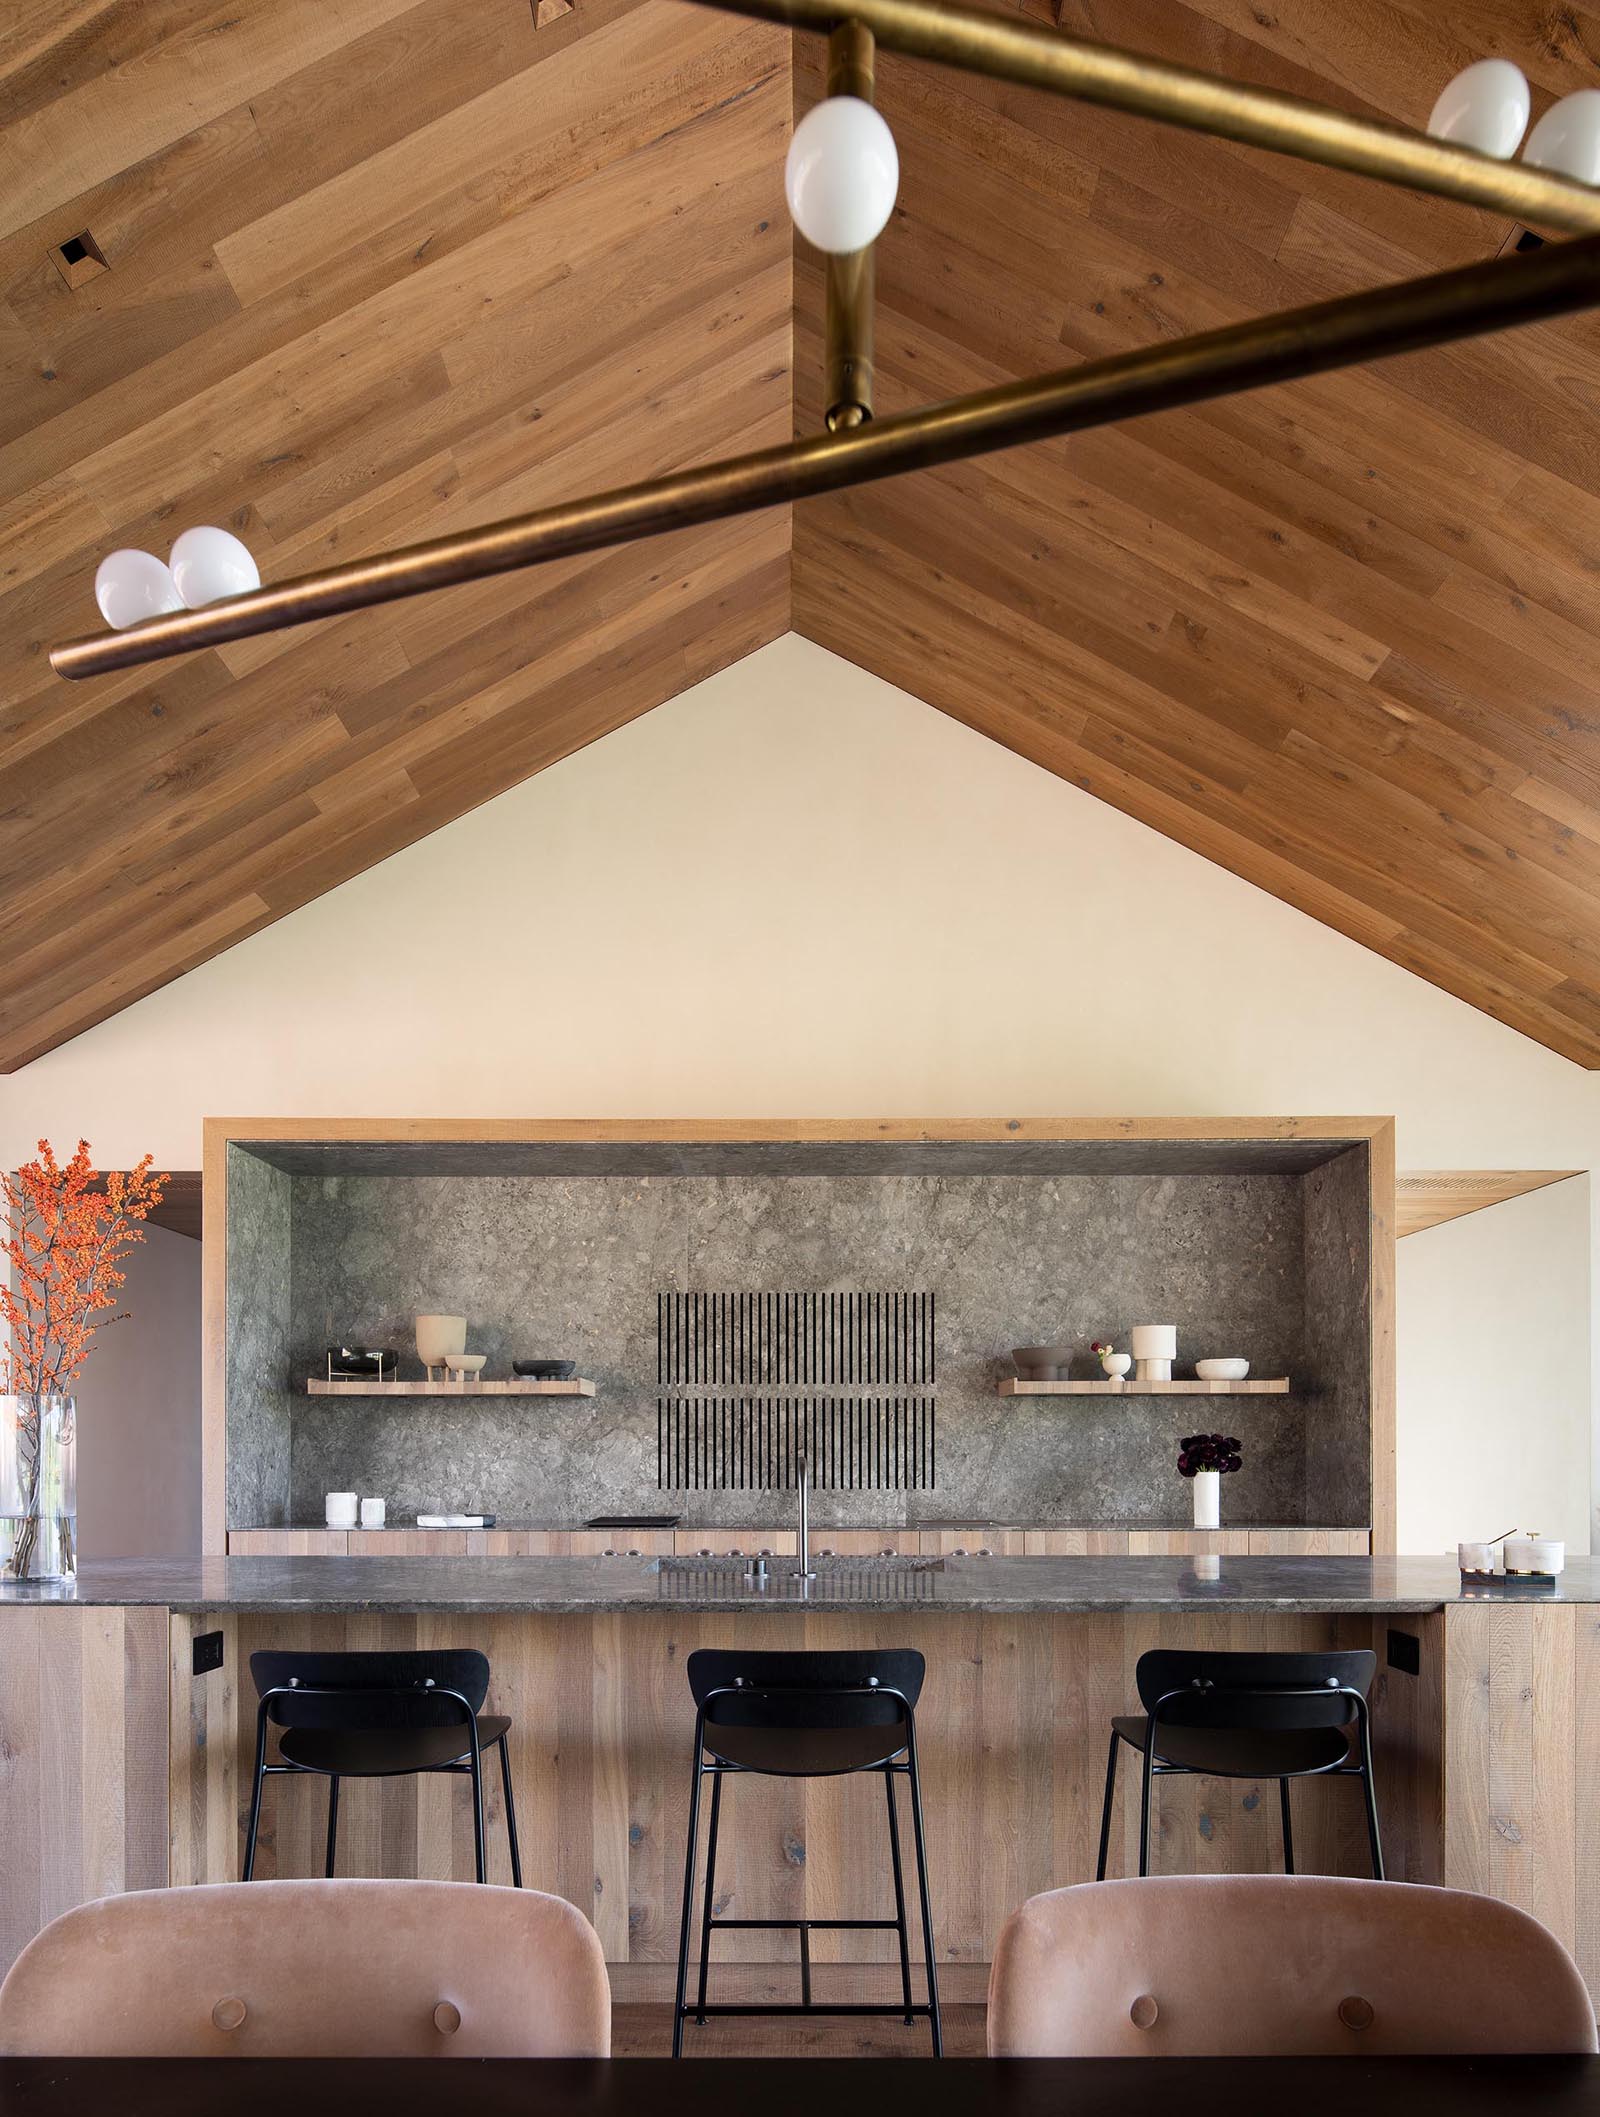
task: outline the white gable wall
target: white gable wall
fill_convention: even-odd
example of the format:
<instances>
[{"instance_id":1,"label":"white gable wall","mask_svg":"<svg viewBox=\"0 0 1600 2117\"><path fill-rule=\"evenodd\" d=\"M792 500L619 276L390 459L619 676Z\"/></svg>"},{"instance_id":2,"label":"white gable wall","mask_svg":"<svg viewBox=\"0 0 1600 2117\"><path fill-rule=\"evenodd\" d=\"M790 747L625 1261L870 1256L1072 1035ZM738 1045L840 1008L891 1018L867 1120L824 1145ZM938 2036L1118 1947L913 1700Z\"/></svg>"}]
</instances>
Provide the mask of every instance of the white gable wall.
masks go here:
<instances>
[{"instance_id":1,"label":"white gable wall","mask_svg":"<svg viewBox=\"0 0 1600 2117\"><path fill-rule=\"evenodd\" d=\"M561 1116L1396 1114L1400 1167L1590 1167L1600 1146L1600 1080L820 648L790 636L351 881L0 1084L0 1153L13 1165L42 1132L65 1145L83 1133L103 1166L125 1166L149 1148L164 1166L197 1168L204 1115ZM1527 1426L1543 1469L1523 1505L1578 1540L1587 1511L1591 1304L1546 1299L1536 1326L1547 1357L1530 1363L1502 1268L1514 1221L1518 1260L1543 1290L1592 1286L1586 1185L1571 1185L1400 1245L1402 1547L1502 1529L1503 1486L1486 1445L1477 1478L1442 1507L1415 1435ZM1446 1341L1481 1349L1476 1365L1432 1356Z\"/></svg>"}]
</instances>

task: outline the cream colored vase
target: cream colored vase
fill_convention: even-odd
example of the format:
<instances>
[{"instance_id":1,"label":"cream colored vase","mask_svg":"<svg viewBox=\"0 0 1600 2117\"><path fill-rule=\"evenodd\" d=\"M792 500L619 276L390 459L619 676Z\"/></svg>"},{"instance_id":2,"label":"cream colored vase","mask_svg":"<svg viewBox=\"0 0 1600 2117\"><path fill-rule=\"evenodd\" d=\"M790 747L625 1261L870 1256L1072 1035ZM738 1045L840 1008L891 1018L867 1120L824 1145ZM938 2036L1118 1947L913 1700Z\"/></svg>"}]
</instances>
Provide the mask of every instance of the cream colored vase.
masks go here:
<instances>
[{"instance_id":1,"label":"cream colored vase","mask_svg":"<svg viewBox=\"0 0 1600 2117\"><path fill-rule=\"evenodd\" d=\"M424 1367L431 1370L443 1367L450 1356L465 1352L467 1324L465 1317L440 1314L427 1314L414 1317L417 1354Z\"/></svg>"}]
</instances>

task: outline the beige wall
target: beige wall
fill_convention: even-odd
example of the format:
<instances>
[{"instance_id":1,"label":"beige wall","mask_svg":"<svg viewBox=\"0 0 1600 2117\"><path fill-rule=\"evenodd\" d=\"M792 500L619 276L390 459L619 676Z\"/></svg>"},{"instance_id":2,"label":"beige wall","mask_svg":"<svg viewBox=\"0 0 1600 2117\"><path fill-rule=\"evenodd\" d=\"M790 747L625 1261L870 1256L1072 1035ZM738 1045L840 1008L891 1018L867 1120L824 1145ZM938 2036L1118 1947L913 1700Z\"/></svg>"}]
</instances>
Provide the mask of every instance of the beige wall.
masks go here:
<instances>
[{"instance_id":1,"label":"beige wall","mask_svg":"<svg viewBox=\"0 0 1600 2117\"><path fill-rule=\"evenodd\" d=\"M197 1167L204 1114L573 1115L1396 1113L1401 1167L1591 1166L1600 1137L1600 1084L1588 1074L891 688L791 637L525 784L0 1084L0 1149L13 1159L40 1133L89 1136L102 1163L126 1166L148 1147L168 1166ZM1418 1418L1437 1421L1425 1361L1415 1358L1402 1311L1402 1347ZM1564 1391L1588 1355L1587 1314L1571 1320L1558 1369ZM1402 1542L1415 1521L1439 1542L1419 1489L1402 1490ZM1554 1273L1579 1235L1564 1217L1543 1236ZM1484 1374L1467 1412L1488 1421L1500 1376ZM1588 1392L1561 1417L1587 1432ZM1587 1460L1563 1472L1587 1487Z\"/></svg>"},{"instance_id":2,"label":"beige wall","mask_svg":"<svg viewBox=\"0 0 1600 2117\"><path fill-rule=\"evenodd\" d=\"M1590 1541L1589 1296L1589 1179L1585 1175L1408 1238L1399 1245L1397 1304L1402 1323L1398 1353L1398 1485L1405 1498L1406 1549L1451 1550L1469 1522L1486 1538L1513 1526L1536 1528L1585 1550Z\"/></svg>"},{"instance_id":3,"label":"beige wall","mask_svg":"<svg viewBox=\"0 0 1600 2117\"><path fill-rule=\"evenodd\" d=\"M200 1242L154 1226L127 1259L121 1299L127 1317L100 1331L76 1388L79 1429L79 1548L85 1558L182 1555L200 1550L199 1402L200 1398Z\"/></svg>"}]
</instances>

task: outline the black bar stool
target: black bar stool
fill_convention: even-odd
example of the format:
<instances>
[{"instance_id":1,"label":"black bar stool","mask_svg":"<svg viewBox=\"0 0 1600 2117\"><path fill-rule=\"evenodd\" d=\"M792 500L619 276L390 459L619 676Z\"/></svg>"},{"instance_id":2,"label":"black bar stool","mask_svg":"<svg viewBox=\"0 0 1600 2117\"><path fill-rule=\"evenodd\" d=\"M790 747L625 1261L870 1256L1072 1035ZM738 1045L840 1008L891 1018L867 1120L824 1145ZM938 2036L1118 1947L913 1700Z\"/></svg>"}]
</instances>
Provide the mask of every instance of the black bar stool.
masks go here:
<instances>
[{"instance_id":1,"label":"black bar stool","mask_svg":"<svg viewBox=\"0 0 1600 2117\"><path fill-rule=\"evenodd\" d=\"M491 1674L487 1657L472 1649L405 1652L255 1652L250 1669L260 1698L253 1785L242 1879L252 1880L266 1775L317 1775L329 1779L325 1876L335 1872L340 1780L438 1773L466 1775L472 1787L476 1880L486 1881L482 1753L492 1747L499 1752L514 1887L523 1887L508 1751L509 1718L481 1713ZM278 1763L266 1763L268 1722L281 1729Z\"/></svg>"},{"instance_id":2,"label":"black bar stool","mask_svg":"<svg viewBox=\"0 0 1600 2117\"><path fill-rule=\"evenodd\" d=\"M1142 1756L1139 1875L1148 1875L1153 1778L1173 1774L1279 1780L1286 1873L1294 1872L1289 1780L1304 1776L1354 1776L1363 1784L1373 1876L1382 1881L1384 1871L1375 1795L1367 1697L1377 1666L1372 1651L1272 1653L1155 1650L1140 1656L1135 1678L1144 1715L1113 1718L1096 1878L1105 1879L1119 1748L1124 1743Z\"/></svg>"},{"instance_id":3,"label":"black bar stool","mask_svg":"<svg viewBox=\"0 0 1600 2117\"><path fill-rule=\"evenodd\" d=\"M912 1649L859 1652L758 1652L699 1650L688 1656L687 1672L697 1711L673 2033L673 2056L682 2055L683 2024L690 2011L702 2026L709 2016L822 2015L928 2017L935 2058L943 2052L913 1711L925 1676L924 1656ZM719 1919L712 1916L723 1778L733 1772L789 1777L841 1776L869 1772L884 1775L896 1916L892 1919ZM787 2005L708 2005L707 1988L711 1935L716 1929L795 1930L800 1944L801 2002ZM903 2002L899 2006L814 2004L811 1994L810 1932L817 1930L894 1930L898 1937ZM913 2004L907 1914L895 1787L902 1775L909 1783L928 1994L927 2005ZM701 1933L697 2001L691 2010L686 1995L702 1781L713 1780Z\"/></svg>"}]
</instances>

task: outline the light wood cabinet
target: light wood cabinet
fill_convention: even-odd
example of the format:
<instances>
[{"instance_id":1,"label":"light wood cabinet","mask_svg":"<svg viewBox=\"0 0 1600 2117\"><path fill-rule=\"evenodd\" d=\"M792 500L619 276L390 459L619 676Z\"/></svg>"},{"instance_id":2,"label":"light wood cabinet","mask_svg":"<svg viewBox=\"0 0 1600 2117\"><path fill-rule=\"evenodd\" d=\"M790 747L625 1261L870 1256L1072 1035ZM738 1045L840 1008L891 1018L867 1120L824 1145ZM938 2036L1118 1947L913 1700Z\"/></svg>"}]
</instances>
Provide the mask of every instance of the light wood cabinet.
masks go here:
<instances>
[{"instance_id":1,"label":"light wood cabinet","mask_svg":"<svg viewBox=\"0 0 1600 2117\"><path fill-rule=\"evenodd\" d=\"M769 1525L714 1529L681 1527L672 1534L672 1549L676 1555L692 1557L703 1555L722 1556L735 1550L747 1556L763 1551L780 1556L794 1555L797 1548L797 1532L792 1528L778 1529ZM818 1548L822 1532L814 1532L812 1538L813 1549Z\"/></svg>"},{"instance_id":2,"label":"light wood cabinet","mask_svg":"<svg viewBox=\"0 0 1600 2117\"><path fill-rule=\"evenodd\" d=\"M920 1529L904 1527L822 1528L812 1532L813 1553L827 1550L846 1557L897 1553L930 1556L969 1554L1057 1556L1187 1555L1210 1552L1226 1555L1367 1555L1371 1533L1365 1529L1306 1527L1197 1530L1066 1527L954 1526ZM233 1556L294 1556L298 1555L531 1557L619 1554L645 1557L767 1552L780 1556L794 1555L795 1529L756 1525L730 1528L680 1528L676 1530L534 1530L422 1531L394 1527L376 1531L290 1528L230 1530L227 1548Z\"/></svg>"},{"instance_id":3,"label":"light wood cabinet","mask_svg":"<svg viewBox=\"0 0 1600 2117\"><path fill-rule=\"evenodd\" d=\"M979 1524L970 1526L948 1526L920 1531L920 1552L927 1556L981 1555L1025 1555L1025 1533L1021 1528Z\"/></svg>"},{"instance_id":4,"label":"light wood cabinet","mask_svg":"<svg viewBox=\"0 0 1600 2117\"><path fill-rule=\"evenodd\" d=\"M231 1529L228 1534L228 1555L236 1557L275 1557L309 1555L346 1555L350 1545L352 1531L321 1528Z\"/></svg>"},{"instance_id":5,"label":"light wood cabinet","mask_svg":"<svg viewBox=\"0 0 1600 2117\"><path fill-rule=\"evenodd\" d=\"M1025 1532L1024 1551L1029 1556L1123 1556L1128 1552L1128 1532L1123 1529L1095 1529L1079 1527L1032 1529Z\"/></svg>"},{"instance_id":6,"label":"light wood cabinet","mask_svg":"<svg viewBox=\"0 0 1600 2117\"><path fill-rule=\"evenodd\" d=\"M671 1531L627 1529L589 1530L491 1530L467 1531L468 1555L503 1557L638 1555L644 1557L666 1555L674 1548Z\"/></svg>"},{"instance_id":7,"label":"light wood cabinet","mask_svg":"<svg viewBox=\"0 0 1600 2117\"><path fill-rule=\"evenodd\" d=\"M1250 1555L1319 1555L1368 1556L1371 1548L1371 1535L1368 1529L1333 1528L1286 1528L1282 1529L1251 1529L1248 1533Z\"/></svg>"}]
</instances>

